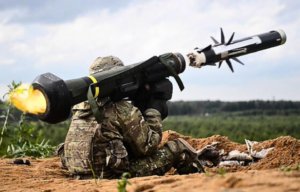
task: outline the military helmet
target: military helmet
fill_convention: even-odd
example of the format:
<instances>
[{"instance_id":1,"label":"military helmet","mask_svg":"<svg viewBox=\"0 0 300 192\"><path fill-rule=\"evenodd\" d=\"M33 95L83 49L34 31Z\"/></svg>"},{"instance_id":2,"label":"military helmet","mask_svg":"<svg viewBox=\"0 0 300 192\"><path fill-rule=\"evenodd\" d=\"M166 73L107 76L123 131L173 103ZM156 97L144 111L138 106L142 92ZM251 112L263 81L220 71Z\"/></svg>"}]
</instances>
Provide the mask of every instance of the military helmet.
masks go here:
<instances>
[{"instance_id":1,"label":"military helmet","mask_svg":"<svg viewBox=\"0 0 300 192\"><path fill-rule=\"evenodd\" d=\"M99 57L94 61L90 67L89 72L89 74L93 74L99 72L106 71L112 69L114 69L120 66L124 66L123 62L117 57L113 56L108 56L104 57Z\"/></svg>"}]
</instances>

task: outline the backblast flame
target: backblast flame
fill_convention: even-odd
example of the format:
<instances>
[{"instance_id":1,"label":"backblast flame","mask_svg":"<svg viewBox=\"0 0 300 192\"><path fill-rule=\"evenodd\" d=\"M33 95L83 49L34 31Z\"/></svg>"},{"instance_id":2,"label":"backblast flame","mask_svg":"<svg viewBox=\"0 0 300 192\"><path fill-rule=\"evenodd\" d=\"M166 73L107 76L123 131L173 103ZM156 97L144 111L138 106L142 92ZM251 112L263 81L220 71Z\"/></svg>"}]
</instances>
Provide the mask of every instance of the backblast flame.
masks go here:
<instances>
[{"instance_id":1,"label":"backblast flame","mask_svg":"<svg viewBox=\"0 0 300 192\"><path fill-rule=\"evenodd\" d=\"M34 114L40 114L45 112L46 110L46 100L43 94L43 93L36 89L34 91L33 87L28 84L21 84L9 94L9 99L15 107L24 112L26 112Z\"/></svg>"}]
</instances>

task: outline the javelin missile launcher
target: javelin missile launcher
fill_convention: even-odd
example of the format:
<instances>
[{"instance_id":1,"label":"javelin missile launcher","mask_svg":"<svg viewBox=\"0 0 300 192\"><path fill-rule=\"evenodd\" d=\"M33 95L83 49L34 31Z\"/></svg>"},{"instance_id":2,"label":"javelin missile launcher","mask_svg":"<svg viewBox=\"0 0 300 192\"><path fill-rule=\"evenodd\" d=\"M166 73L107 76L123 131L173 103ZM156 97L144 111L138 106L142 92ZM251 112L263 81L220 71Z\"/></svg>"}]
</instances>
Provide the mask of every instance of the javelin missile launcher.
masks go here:
<instances>
[{"instance_id":1,"label":"javelin missile launcher","mask_svg":"<svg viewBox=\"0 0 300 192\"><path fill-rule=\"evenodd\" d=\"M188 54L176 53L169 53L159 56L155 56L145 61L135 64L129 65L112 70L96 73L89 76L65 81L58 77L50 73L39 75L32 83L33 88L41 91L45 98L47 107L44 113L39 114L39 119L45 122L53 124L61 122L65 120L69 117L70 111L72 106L88 99L91 105L98 98L103 98L109 96L114 101L120 100L126 98L133 100L136 96L139 89L143 88L145 84L154 83L170 76L174 77L181 90L185 89L178 75L184 72L187 65L198 68L209 65L217 65L214 63L219 62L219 68L225 60L233 73L233 68L230 59L234 60L241 64L243 63L237 57L281 45L286 42L286 34L281 30L277 30L233 41L234 33L226 43L222 29L221 30L221 44L213 38L215 45L210 45L202 49L197 48ZM93 108L94 115L97 113L98 108Z\"/></svg>"}]
</instances>

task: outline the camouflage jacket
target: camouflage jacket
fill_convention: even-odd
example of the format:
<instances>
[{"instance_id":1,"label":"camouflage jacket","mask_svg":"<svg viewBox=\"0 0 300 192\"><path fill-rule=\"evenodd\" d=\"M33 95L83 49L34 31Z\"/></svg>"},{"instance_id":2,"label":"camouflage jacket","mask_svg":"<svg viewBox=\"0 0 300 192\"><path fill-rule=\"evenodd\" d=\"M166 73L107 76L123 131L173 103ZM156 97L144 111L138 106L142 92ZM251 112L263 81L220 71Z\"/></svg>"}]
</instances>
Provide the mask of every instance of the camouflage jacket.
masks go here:
<instances>
[{"instance_id":1,"label":"camouflage jacket","mask_svg":"<svg viewBox=\"0 0 300 192\"><path fill-rule=\"evenodd\" d=\"M109 101L104 103L98 102L99 106L103 108L102 117L103 121L101 125L97 123L93 114L87 101L74 106L73 109L73 115L70 127L65 143L64 150L66 162L66 166L72 174L90 174L90 168L93 167L94 171L100 172L107 168L102 165L107 165L109 160L110 154L113 153L118 159L127 158L127 150L133 158L147 156L151 155L157 151L157 147L161 141L162 129L160 113L156 110L152 109L148 109L144 118L138 108L125 101L113 102ZM123 146L125 145L127 149Z\"/></svg>"}]
</instances>

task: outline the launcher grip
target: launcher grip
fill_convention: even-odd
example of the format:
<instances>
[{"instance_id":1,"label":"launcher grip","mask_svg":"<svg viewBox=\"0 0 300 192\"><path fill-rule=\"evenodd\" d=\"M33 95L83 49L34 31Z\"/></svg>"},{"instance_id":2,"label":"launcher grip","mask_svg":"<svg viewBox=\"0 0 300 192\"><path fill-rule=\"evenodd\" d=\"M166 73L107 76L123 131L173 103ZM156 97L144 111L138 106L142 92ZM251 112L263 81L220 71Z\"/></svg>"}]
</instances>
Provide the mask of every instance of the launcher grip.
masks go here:
<instances>
[{"instance_id":1,"label":"launcher grip","mask_svg":"<svg viewBox=\"0 0 300 192\"><path fill-rule=\"evenodd\" d=\"M135 97L130 99L132 100L132 103L135 106L143 113L148 109L150 104L157 100L160 100L165 102L171 99L172 97L173 90L173 86L170 80L168 79L164 79L160 81L149 85L150 89L148 90L143 87L140 89L138 91Z\"/></svg>"}]
</instances>

